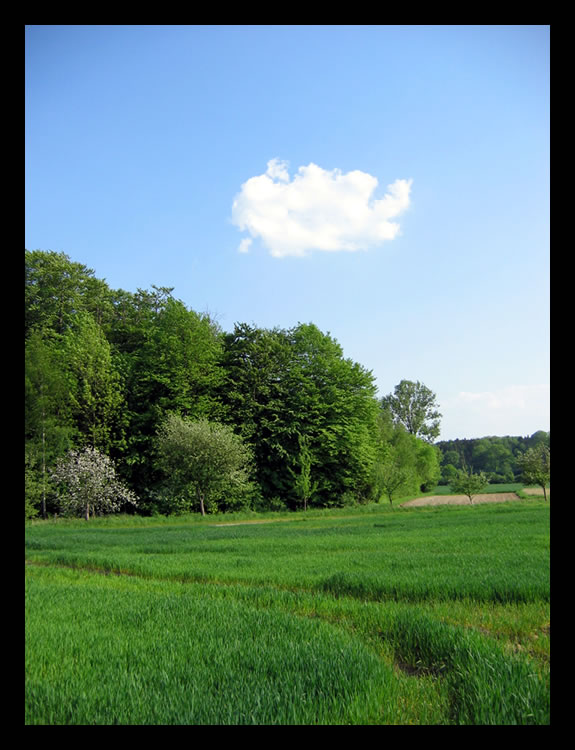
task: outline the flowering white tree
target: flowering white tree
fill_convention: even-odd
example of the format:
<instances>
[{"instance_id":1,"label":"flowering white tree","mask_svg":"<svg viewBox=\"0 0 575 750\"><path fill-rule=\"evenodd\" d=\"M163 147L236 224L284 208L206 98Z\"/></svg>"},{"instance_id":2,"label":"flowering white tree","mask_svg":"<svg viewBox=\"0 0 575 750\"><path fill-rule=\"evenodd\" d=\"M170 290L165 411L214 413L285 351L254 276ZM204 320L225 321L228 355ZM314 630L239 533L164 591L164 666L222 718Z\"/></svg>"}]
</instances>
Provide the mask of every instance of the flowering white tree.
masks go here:
<instances>
[{"instance_id":1,"label":"flowering white tree","mask_svg":"<svg viewBox=\"0 0 575 750\"><path fill-rule=\"evenodd\" d=\"M72 450L57 463L51 474L52 478L58 486L58 495L62 512L67 515L83 515L87 521L91 515L117 512L124 503L137 506L137 496L117 478L113 461L93 447L88 447L81 451Z\"/></svg>"}]
</instances>

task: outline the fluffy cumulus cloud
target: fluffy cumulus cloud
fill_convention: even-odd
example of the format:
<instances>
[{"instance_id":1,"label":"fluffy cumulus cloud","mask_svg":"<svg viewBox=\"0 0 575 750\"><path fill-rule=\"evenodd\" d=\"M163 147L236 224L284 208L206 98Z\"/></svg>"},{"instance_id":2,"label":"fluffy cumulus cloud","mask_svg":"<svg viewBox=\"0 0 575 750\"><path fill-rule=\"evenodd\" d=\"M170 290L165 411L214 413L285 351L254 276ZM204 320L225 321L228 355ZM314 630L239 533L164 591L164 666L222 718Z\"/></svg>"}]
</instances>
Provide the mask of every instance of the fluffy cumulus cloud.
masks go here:
<instances>
[{"instance_id":1,"label":"fluffy cumulus cloud","mask_svg":"<svg viewBox=\"0 0 575 750\"><path fill-rule=\"evenodd\" d=\"M248 252L252 239L259 238L273 257L302 256L314 251L336 252L364 250L390 240L397 236L400 226L393 220L409 207L411 180L398 179L388 187L385 195L378 200L373 197L379 181L370 174L358 170L342 173L340 169L326 170L313 163L300 167L291 180L287 162L272 158L264 174L250 178L243 184L232 205L232 223L242 231L246 231L251 235L240 242L239 252Z\"/></svg>"}]
</instances>

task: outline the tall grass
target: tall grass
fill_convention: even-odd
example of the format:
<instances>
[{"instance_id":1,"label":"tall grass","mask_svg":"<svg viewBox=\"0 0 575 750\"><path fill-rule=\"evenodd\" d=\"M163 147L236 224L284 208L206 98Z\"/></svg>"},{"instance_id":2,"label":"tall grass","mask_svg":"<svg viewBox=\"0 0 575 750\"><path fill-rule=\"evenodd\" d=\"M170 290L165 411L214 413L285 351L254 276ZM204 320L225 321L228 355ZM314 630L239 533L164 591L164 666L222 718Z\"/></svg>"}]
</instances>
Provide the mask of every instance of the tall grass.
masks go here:
<instances>
[{"instance_id":1,"label":"tall grass","mask_svg":"<svg viewBox=\"0 0 575 750\"><path fill-rule=\"evenodd\" d=\"M99 580L93 573L37 570L32 573L28 586L27 651L27 722L33 724L334 724L369 723L385 719L385 705L395 688L394 672L358 639L320 619L304 619L279 611L252 607L230 598L213 598L201 588L137 580Z\"/></svg>"},{"instance_id":2,"label":"tall grass","mask_svg":"<svg viewBox=\"0 0 575 750\"><path fill-rule=\"evenodd\" d=\"M325 591L335 594L373 599L417 600L471 598L486 601L510 602L532 601L549 598L549 512L539 500L489 506L420 508L393 512L382 509L378 515L311 517L305 521L259 525L174 524L126 527L89 524L68 526L40 525L29 527L26 542L29 559L181 581L243 581Z\"/></svg>"},{"instance_id":3,"label":"tall grass","mask_svg":"<svg viewBox=\"0 0 575 750\"><path fill-rule=\"evenodd\" d=\"M550 703L549 682L541 677L534 665L524 658L510 658L499 645L482 637L475 631L467 631L433 620L427 615L410 612L408 616L402 612L393 622L390 635L398 644L403 658L419 668L442 672L449 685L452 719L458 724L504 725L509 724L545 724L549 722Z\"/></svg>"},{"instance_id":4,"label":"tall grass","mask_svg":"<svg viewBox=\"0 0 575 750\"><path fill-rule=\"evenodd\" d=\"M27 578L27 723L34 724L544 724L549 722L548 636L549 600L549 503L533 500L492 506L420 508L395 512L385 506L352 511L292 516L293 522L216 527L223 519L117 520L33 524L27 530Z\"/></svg>"}]
</instances>

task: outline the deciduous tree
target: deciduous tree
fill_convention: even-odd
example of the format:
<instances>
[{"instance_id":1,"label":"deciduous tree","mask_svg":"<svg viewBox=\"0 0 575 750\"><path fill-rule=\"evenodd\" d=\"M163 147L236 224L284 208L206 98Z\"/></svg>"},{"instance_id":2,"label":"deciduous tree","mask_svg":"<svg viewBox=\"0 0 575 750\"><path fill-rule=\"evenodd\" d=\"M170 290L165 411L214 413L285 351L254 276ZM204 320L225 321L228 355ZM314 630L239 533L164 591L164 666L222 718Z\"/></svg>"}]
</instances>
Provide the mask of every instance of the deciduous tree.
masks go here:
<instances>
[{"instance_id":1,"label":"deciduous tree","mask_svg":"<svg viewBox=\"0 0 575 750\"><path fill-rule=\"evenodd\" d=\"M238 326L225 339L224 365L226 381L221 395L237 428L254 450L258 481L266 498L281 497L296 507L300 499L294 491L292 470L299 471L299 435L305 435L313 447L314 473L317 489L313 497L314 503L322 506L337 504L346 493L361 497L367 495L375 457L377 406L373 374L345 357L338 342L312 324L300 324L289 330L266 330L244 325Z\"/></svg>"},{"instance_id":2,"label":"deciduous tree","mask_svg":"<svg viewBox=\"0 0 575 750\"><path fill-rule=\"evenodd\" d=\"M68 374L70 406L74 423L80 435L78 443L81 446L89 445L107 454L113 448L122 446L125 427L124 396L121 378L114 364L110 345L101 329L90 313L82 313L77 315L75 322L64 334L62 352L62 364Z\"/></svg>"},{"instance_id":3,"label":"deciduous tree","mask_svg":"<svg viewBox=\"0 0 575 750\"><path fill-rule=\"evenodd\" d=\"M459 470L456 477L451 480L450 487L452 491L457 494L461 493L465 495L469 498L471 504L473 504L473 497L478 494L488 485L489 481L487 477L483 472L475 473L464 470Z\"/></svg>"},{"instance_id":4,"label":"deciduous tree","mask_svg":"<svg viewBox=\"0 0 575 750\"><path fill-rule=\"evenodd\" d=\"M52 480L57 485L61 511L66 515L83 515L88 522L90 516L117 512L124 505L137 506L137 499L134 493L118 480L113 461L107 456L91 446L87 446L82 451L72 450L57 462L51 473Z\"/></svg>"},{"instance_id":5,"label":"deciduous tree","mask_svg":"<svg viewBox=\"0 0 575 750\"><path fill-rule=\"evenodd\" d=\"M543 489L545 501L547 498L547 487L550 482L550 448L540 441L534 447L527 449L525 453L519 457L518 461L522 474L522 478L525 484L538 485Z\"/></svg>"},{"instance_id":6,"label":"deciduous tree","mask_svg":"<svg viewBox=\"0 0 575 750\"><path fill-rule=\"evenodd\" d=\"M395 388L393 393L383 398L381 402L382 407L390 410L395 421L403 424L409 433L431 442L439 436L440 430L440 413L437 409L436 396L430 389L418 381L414 382L407 380L402 380Z\"/></svg>"},{"instance_id":7,"label":"deciduous tree","mask_svg":"<svg viewBox=\"0 0 575 750\"><path fill-rule=\"evenodd\" d=\"M294 478L294 490L302 502L304 511L307 510L308 503L317 489L317 482L312 480L312 476L311 469L313 461L307 437L299 435L299 440L298 471L289 470Z\"/></svg>"},{"instance_id":8,"label":"deciduous tree","mask_svg":"<svg viewBox=\"0 0 575 750\"><path fill-rule=\"evenodd\" d=\"M376 480L378 488L386 494L392 507L393 507L393 498L401 488L406 486L412 477L412 470L401 457L397 447L389 443L384 447L383 458L376 464Z\"/></svg>"},{"instance_id":9,"label":"deciduous tree","mask_svg":"<svg viewBox=\"0 0 575 750\"><path fill-rule=\"evenodd\" d=\"M160 425L157 436L157 459L161 468L165 472L168 486L172 492L186 496L191 502L195 496L202 516L206 514L206 503L216 497L218 492L227 486L247 486L249 482L249 472L251 453L240 437L234 433L231 427L206 420L193 421L171 413Z\"/></svg>"}]
</instances>

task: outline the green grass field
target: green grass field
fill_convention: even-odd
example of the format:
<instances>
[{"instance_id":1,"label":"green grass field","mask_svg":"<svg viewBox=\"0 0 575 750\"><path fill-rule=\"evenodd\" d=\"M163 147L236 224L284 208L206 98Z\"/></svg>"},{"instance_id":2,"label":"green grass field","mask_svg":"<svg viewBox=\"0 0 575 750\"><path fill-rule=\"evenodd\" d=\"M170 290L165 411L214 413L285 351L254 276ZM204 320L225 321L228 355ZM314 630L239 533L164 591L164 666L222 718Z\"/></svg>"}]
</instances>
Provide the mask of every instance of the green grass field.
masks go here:
<instances>
[{"instance_id":1,"label":"green grass field","mask_svg":"<svg viewBox=\"0 0 575 750\"><path fill-rule=\"evenodd\" d=\"M162 518L116 517L82 521L33 522L26 527L26 723L35 724L549 724L549 502L529 500L478 506L444 506L391 510L387 504L293 514Z\"/></svg>"}]
</instances>

